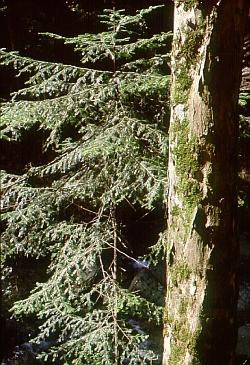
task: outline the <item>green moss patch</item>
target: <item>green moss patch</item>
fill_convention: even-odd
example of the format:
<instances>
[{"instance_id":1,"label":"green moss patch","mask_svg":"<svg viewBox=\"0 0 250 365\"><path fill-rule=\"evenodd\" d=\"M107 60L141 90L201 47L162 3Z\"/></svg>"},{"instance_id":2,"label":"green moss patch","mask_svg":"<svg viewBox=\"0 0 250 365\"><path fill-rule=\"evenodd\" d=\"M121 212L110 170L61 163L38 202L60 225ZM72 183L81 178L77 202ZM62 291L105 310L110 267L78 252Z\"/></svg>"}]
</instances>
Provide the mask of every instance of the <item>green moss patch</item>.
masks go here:
<instances>
[{"instance_id":1,"label":"green moss patch","mask_svg":"<svg viewBox=\"0 0 250 365\"><path fill-rule=\"evenodd\" d=\"M198 174L199 170L199 165L196 157L196 153L197 145L196 140L194 136L189 136L190 132L189 131L188 122L184 120L175 123L172 131L177 138L177 142L173 150L174 160L175 160L178 183L177 184L177 193L181 196L186 210L192 214L194 208L197 204L201 197L201 191L199 183L196 178Z\"/></svg>"}]
</instances>

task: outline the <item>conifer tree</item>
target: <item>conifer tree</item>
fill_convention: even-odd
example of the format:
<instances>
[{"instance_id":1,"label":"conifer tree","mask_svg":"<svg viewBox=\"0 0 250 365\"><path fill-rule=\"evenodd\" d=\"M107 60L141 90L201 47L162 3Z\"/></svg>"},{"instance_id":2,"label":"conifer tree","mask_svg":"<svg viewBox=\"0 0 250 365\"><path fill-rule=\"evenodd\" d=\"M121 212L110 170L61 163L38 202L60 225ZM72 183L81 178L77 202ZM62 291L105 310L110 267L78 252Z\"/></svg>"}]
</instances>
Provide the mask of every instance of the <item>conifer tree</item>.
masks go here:
<instances>
[{"instance_id":1,"label":"conifer tree","mask_svg":"<svg viewBox=\"0 0 250 365\"><path fill-rule=\"evenodd\" d=\"M136 332L129 319L145 319L149 322L161 323L162 303L153 297L149 300L129 290L121 270L122 258L130 256L121 232L121 223L117 217L117 209L125 202L134 207L144 207L148 212L164 201L164 189L166 185L168 102L169 86L167 45L170 38L170 33L151 34L147 28L147 19L158 10L157 6L138 11L135 15L126 15L123 10L105 10L100 18L107 30L97 34L85 34L70 38L47 33L43 35L73 47L81 59L81 67L31 59L14 52L1 51L1 64L13 66L27 80L24 88L13 93L10 100L1 104L1 138L12 141L22 141L26 132L36 129L42 130L45 136L43 148L52 156L47 163L27 168L19 175L5 171L1 171L2 209L5 229L2 235L2 260L7 280L12 260L21 255L34 258L46 257L50 259L46 281L37 284L27 298L16 302L12 309L16 317L35 314L42 323L36 340L54 339L54 344L44 356L59 360L61 364L119 364L160 363L158 352L144 346L147 333ZM161 252L161 238L154 249Z\"/></svg>"}]
</instances>

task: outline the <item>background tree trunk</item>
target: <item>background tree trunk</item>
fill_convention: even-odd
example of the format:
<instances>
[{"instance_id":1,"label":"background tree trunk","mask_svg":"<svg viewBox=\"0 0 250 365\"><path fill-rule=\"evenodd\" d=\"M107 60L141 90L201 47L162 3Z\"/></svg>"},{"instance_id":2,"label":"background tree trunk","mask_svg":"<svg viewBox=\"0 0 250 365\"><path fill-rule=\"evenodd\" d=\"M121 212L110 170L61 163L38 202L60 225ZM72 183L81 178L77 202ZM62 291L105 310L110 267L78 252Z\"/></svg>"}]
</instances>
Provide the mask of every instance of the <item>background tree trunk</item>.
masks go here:
<instances>
[{"instance_id":1,"label":"background tree trunk","mask_svg":"<svg viewBox=\"0 0 250 365\"><path fill-rule=\"evenodd\" d=\"M167 245L168 255L167 292L164 325L164 365L207 364L229 365L233 362L236 334L237 277L238 247L236 236L236 221L237 199L236 189L237 171L237 145L238 133L237 102L240 82L242 46L244 23L247 13L247 2L243 0L199 1L194 0L184 1L175 1L174 36L172 62L172 105L169 138L169 165L168 236Z\"/></svg>"}]
</instances>

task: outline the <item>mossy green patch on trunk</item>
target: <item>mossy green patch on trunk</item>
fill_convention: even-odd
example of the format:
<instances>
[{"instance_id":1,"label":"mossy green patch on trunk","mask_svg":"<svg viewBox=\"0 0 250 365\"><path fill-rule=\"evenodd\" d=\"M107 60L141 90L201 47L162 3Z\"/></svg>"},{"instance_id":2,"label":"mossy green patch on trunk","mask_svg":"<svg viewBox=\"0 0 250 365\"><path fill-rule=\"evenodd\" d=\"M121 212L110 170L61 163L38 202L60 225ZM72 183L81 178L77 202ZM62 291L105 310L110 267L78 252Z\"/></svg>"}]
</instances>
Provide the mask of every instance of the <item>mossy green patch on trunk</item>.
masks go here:
<instances>
[{"instance_id":1,"label":"mossy green patch on trunk","mask_svg":"<svg viewBox=\"0 0 250 365\"><path fill-rule=\"evenodd\" d=\"M201 365L201 361L199 356L197 346L198 348L199 337L201 333L201 325L198 324L197 329L193 332L189 327L187 319L191 314L191 310L192 306L190 302L190 297L186 295L186 298L183 297L180 303L178 312L179 314L178 318L167 318L169 324L170 324L173 331L172 334L172 347L170 356L168 362L169 365L182 365L186 354L192 358L192 365Z\"/></svg>"},{"instance_id":2,"label":"mossy green patch on trunk","mask_svg":"<svg viewBox=\"0 0 250 365\"><path fill-rule=\"evenodd\" d=\"M204 24L202 23L198 25L197 26L196 24L194 29L190 29L186 32L186 36L185 41L182 46L181 51L179 55L185 59L187 65L190 66L194 64L198 61L199 57L199 53L198 52L199 48L201 45L203 40Z\"/></svg>"},{"instance_id":3,"label":"mossy green patch on trunk","mask_svg":"<svg viewBox=\"0 0 250 365\"><path fill-rule=\"evenodd\" d=\"M176 286L178 285L189 278L192 271L189 266L185 263L179 263L181 264L176 264L170 269L170 273L169 274L171 279L172 285Z\"/></svg>"},{"instance_id":4,"label":"mossy green patch on trunk","mask_svg":"<svg viewBox=\"0 0 250 365\"><path fill-rule=\"evenodd\" d=\"M172 95L172 102L174 105L181 104L186 104L189 95L191 84L192 86L192 79L189 75L186 65L179 64L178 68L177 66L175 77L176 77L174 91Z\"/></svg>"},{"instance_id":5,"label":"mossy green patch on trunk","mask_svg":"<svg viewBox=\"0 0 250 365\"><path fill-rule=\"evenodd\" d=\"M184 41L180 47L180 40L176 39L173 42L173 50L177 47L178 51L175 55L175 67L174 71L175 77L175 87L172 95L172 100L173 104L186 104L189 94L192 83L191 69L193 65L197 64L200 56L199 53L199 48L201 47L203 39L203 35L205 30L205 23L202 18L198 24L193 24L185 30L185 34ZM195 5L193 3L192 7Z\"/></svg>"},{"instance_id":6,"label":"mossy green patch on trunk","mask_svg":"<svg viewBox=\"0 0 250 365\"><path fill-rule=\"evenodd\" d=\"M198 203L202 196L200 185L197 179L197 175L199 174L199 165L198 160L196 154L197 146L197 142L195 136L191 134L189 126L187 120L182 120L174 123L171 127L171 131L176 137L176 142L173 148L173 152L174 160L176 167L177 179L178 183L176 187L177 189L177 194L181 196L184 204L185 211L187 211L189 216L192 215L195 207Z\"/></svg>"}]
</instances>

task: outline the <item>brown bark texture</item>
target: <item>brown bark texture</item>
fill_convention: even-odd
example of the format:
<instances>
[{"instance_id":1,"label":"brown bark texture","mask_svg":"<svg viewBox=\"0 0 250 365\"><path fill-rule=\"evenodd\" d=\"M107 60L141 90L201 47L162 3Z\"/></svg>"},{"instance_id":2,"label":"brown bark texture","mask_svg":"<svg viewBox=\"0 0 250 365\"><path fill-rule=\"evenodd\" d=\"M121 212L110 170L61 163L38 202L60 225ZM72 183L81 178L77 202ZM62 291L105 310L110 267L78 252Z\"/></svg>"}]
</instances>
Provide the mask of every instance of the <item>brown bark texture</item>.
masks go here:
<instances>
[{"instance_id":1,"label":"brown bark texture","mask_svg":"<svg viewBox=\"0 0 250 365\"><path fill-rule=\"evenodd\" d=\"M236 336L237 277L238 247L236 233L237 189L237 150L238 128L237 105L241 72L241 61L244 25L247 14L247 0L226 0L214 1L180 0L175 2L174 35L172 57L171 117L169 135L169 164L168 168L169 180L167 249L167 290L164 320L164 346L163 365L233 365Z\"/></svg>"}]
</instances>

